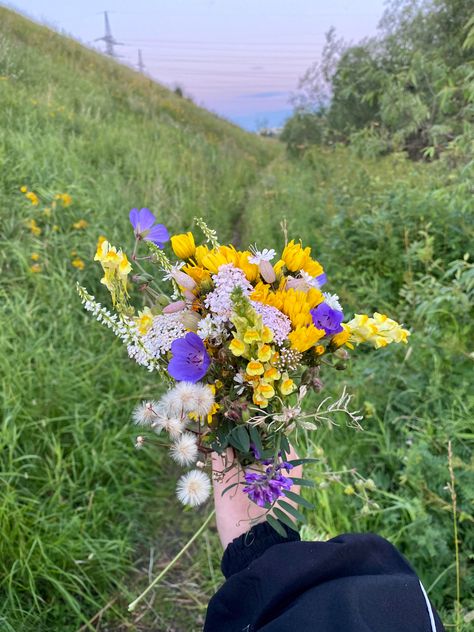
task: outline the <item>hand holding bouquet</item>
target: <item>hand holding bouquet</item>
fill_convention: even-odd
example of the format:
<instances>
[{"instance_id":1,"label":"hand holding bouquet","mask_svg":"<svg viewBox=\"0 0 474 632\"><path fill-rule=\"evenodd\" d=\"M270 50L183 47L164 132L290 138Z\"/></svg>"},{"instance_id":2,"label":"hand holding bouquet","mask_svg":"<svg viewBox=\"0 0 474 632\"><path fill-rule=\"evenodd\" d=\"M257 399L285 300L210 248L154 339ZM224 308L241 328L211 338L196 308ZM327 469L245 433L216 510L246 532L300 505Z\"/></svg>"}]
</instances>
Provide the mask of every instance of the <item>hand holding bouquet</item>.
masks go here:
<instances>
[{"instance_id":1,"label":"hand holding bouquet","mask_svg":"<svg viewBox=\"0 0 474 632\"><path fill-rule=\"evenodd\" d=\"M328 280L321 264L312 257L311 250L292 239L281 252L253 247L241 252L231 245L219 245L216 234L200 219L195 220L206 242L197 246L192 232L171 236L148 209L133 209L129 214L136 238L131 263L125 254L100 237L95 257L105 272L102 281L111 293L114 314L102 306L82 286L77 288L85 307L122 339L132 359L157 374L170 389L156 401L144 402L134 410L134 422L165 438L172 459L184 467L193 467L178 480L177 496L184 505L198 506L208 498L211 488L209 476L211 453L225 454L231 447L243 473L223 491L239 486L251 501L265 510L268 522L276 529L285 533L277 519L288 524L302 516L294 504L309 505L291 486L306 482L292 476L292 469L306 460L286 458L302 429L312 431L338 411L344 413L350 423L357 426L362 416L349 409L350 397L344 390L338 402L321 401L314 412L303 411L303 401L311 391L321 391L320 370L329 366L344 368L350 349L363 342L379 348L394 342L407 342L408 331L383 314L357 315L346 323L338 296L321 290ZM143 295L143 308L137 311L130 303L130 279ZM168 241L178 261L171 262L164 249ZM136 445L141 446L147 439L140 435Z\"/></svg>"}]
</instances>

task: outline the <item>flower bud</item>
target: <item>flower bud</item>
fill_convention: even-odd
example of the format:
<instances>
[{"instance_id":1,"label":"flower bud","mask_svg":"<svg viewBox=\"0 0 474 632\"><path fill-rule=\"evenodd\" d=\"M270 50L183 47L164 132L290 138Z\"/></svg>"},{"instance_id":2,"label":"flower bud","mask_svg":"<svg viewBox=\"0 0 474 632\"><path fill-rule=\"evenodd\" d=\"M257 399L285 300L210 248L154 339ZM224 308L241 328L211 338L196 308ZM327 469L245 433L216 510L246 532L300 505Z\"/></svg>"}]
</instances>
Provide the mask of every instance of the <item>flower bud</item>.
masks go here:
<instances>
[{"instance_id":1,"label":"flower bud","mask_svg":"<svg viewBox=\"0 0 474 632\"><path fill-rule=\"evenodd\" d=\"M184 327L190 331L197 332L198 325L201 319L201 316L195 312L189 310L182 313L180 320Z\"/></svg>"},{"instance_id":2,"label":"flower bud","mask_svg":"<svg viewBox=\"0 0 474 632\"><path fill-rule=\"evenodd\" d=\"M276 275L273 267L270 261L262 260L259 265L259 270L261 275L265 282L271 284L276 280Z\"/></svg>"},{"instance_id":3,"label":"flower bud","mask_svg":"<svg viewBox=\"0 0 474 632\"><path fill-rule=\"evenodd\" d=\"M172 277L180 287L182 287L188 290L192 290L196 287L196 282L187 274L179 270L172 271Z\"/></svg>"},{"instance_id":4,"label":"flower bud","mask_svg":"<svg viewBox=\"0 0 474 632\"><path fill-rule=\"evenodd\" d=\"M186 302L182 300L168 304L168 305L162 309L164 314L169 314L178 312L183 311L186 307Z\"/></svg>"}]
</instances>

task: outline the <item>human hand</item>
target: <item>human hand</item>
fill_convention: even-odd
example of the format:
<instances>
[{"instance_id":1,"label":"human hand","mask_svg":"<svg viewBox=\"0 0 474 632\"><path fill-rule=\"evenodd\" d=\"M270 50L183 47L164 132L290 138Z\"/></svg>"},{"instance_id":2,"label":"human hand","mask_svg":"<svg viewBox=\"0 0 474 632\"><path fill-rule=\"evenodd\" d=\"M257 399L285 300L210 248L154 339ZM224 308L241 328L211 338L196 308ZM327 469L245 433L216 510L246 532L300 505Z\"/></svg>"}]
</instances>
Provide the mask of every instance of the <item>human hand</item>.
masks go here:
<instances>
[{"instance_id":1,"label":"human hand","mask_svg":"<svg viewBox=\"0 0 474 632\"><path fill-rule=\"evenodd\" d=\"M244 470L236 460L232 448L228 448L223 456L213 453L212 458L214 498L217 528L222 545L225 549L230 542L250 529L254 525L264 521L267 513L266 509L260 507L250 500L247 494L242 491L244 484L238 484L227 491L224 495L223 492L228 486L238 482L244 483ZM294 467L289 473L289 477L302 477L302 465ZM292 447L287 457L289 461L299 457ZM299 485L292 485L291 490L298 494L300 490ZM286 497L285 501L296 507L296 503Z\"/></svg>"}]
</instances>

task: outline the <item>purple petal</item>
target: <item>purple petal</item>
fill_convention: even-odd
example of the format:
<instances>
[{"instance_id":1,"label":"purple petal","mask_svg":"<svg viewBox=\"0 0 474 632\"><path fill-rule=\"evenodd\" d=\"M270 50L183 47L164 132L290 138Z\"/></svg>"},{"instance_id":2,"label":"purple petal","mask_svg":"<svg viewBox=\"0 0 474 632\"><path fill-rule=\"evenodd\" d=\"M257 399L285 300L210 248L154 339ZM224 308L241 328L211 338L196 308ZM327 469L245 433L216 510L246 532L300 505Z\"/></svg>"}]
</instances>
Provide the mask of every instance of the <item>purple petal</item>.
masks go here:
<instances>
[{"instance_id":1,"label":"purple petal","mask_svg":"<svg viewBox=\"0 0 474 632\"><path fill-rule=\"evenodd\" d=\"M139 230L141 233L151 228L156 220L155 216L153 214L150 210L146 208L142 208L138 213L139 217Z\"/></svg>"},{"instance_id":2,"label":"purple petal","mask_svg":"<svg viewBox=\"0 0 474 632\"><path fill-rule=\"evenodd\" d=\"M327 281L327 277L326 273L322 273L316 277L316 280L318 283L319 288L323 286Z\"/></svg>"},{"instance_id":3,"label":"purple petal","mask_svg":"<svg viewBox=\"0 0 474 632\"><path fill-rule=\"evenodd\" d=\"M134 208L130 210L129 217L131 223L134 229L136 229L139 222L139 212L137 208Z\"/></svg>"},{"instance_id":4,"label":"purple petal","mask_svg":"<svg viewBox=\"0 0 474 632\"><path fill-rule=\"evenodd\" d=\"M185 337L186 342L192 347L192 349L198 352L206 351L205 346L202 340L196 333L192 332L188 332Z\"/></svg>"},{"instance_id":5,"label":"purple petal","mask_svg":"<svg viewBox=\"0 0 474 632\"><path fill-rule=\"evenodd\" d=\"M146 232L146 235L144 235L144 239L152 242L161 247L169 240L169 233L165 226L161 224L156 224L158 225L153 226L150 230Z\"/></svg>"}]
</instances>

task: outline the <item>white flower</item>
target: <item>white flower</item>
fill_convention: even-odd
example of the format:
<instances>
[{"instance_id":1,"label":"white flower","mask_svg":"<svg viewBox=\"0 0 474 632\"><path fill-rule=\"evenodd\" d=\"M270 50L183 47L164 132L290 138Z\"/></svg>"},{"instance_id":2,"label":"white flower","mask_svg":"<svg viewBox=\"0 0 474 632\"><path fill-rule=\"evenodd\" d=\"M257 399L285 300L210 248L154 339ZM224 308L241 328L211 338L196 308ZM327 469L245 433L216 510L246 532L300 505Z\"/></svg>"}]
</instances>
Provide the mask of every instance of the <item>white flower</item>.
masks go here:
<instances>
[{"instance_id":1,"label":"white flower","mask_svg":"<svg viewBox=\"0 0 474 632\"><path fill-rule=\"evenodd\" d=\"M253 264L260 265L261 262L265 261L270 262L275 256L277 252L273 249L263 249L262 251L258 251L255 246L251 246L250 249L252 253L252 256L248 257L248 261Z\"/></svg>"},{"instance_id":2,"label":"white flower","mask_svg":"<svg viewBox=\"0 0 474 632\"><path fill-rule=\"evenodd\" d=\"M314 288L319 289L321 285L317 278L318 277L313 277L305 271L304 270L300 270L300 276L307 285Z\"/></svg>"},{"instance_id":3,"label":"white flower","mask_svg":"<svg viewBox=\"0 0 474 632\"><path fill-rule=\"evenodd\" d=\"M135 424L140 425L150 425L157 419L158 413L158 402L154 401L143 401L142 403L137 405L132 413L132 417Z\"/></svg>"},{"instance_id":4,"label":"white flower","mask_svg":"<svg viewBox=\"0 0 474 632\"><path fill-rule=\"evenodd\" d=\"M189 432L184 432L174 443L171 447L170 452L171 458L181 465L184 466L190 465L196 461L198 454L198 450L197 441L195 435Z\"/></svg>"},{"instance_id":5,"label":"white flower","mask_svg":"<svg viewBox=\"0 0 474 632\"><path fill-rule=\"evenodd\" d=\"M342 307L339 301L339 297L337 294L323 293L324 298L324 302L332 309L338 311L343 311Z\"/></svg>"},{"instance_id":6,"label":"white flower","mask_svg":"<svg viewBox=\"0 0 474 632\"><path fill-rule=\"evenodd\" d=\"M178 480L176 493L178 498L182 504L194 507L199 505L206 501L210 494L211 488L211 483L209 477L203 472L199 470L192 470L184 475Z\"/></svg>"},{"instance_id":7,"label":"white flower","mask_svg":"<svg viewBox=\"0 0 474 632\"><path fill-rule=\"evenodd\" d=\"M228 337L228 333L225 328L224 324L219 320L213 318L211 314L208 314L205 318L200 321L197 328L197 333L202 340L208 340L216 344L221 344Z\"/></svg>"},{"instance_id":8,"label":"white flower","mask_svg":"<svg viewBox=\"0 0 474 632\"><path fill-rule=\"evenodd\" d=\"M214 402L214 396L209 386L198 383L184 382L179 382L176 386L165 395L159 402L165 416L181 416L191 413L195 413L202 417L207 415L210 411Z\"/></svg>"},{"instance_id":9,"label":"white flower","mask_svg":"<svg viewBox=\"0 0 474 632\"><path fill-rule=\"evenodd\" d=\"M184 422L180 419L176 417L162 417L154 424L154 428L157 433L161 432L162 429L169 433L170 437L175 440L181 435L183 431L185 426Z\"/></svg>"},{"instance_id":10,"label":"white flower","mask_svg":"<svg viewBox=\"0 0 474 632\"><path fill-rule=\"evenodd\" d=\"M243 374L239 372L239 373L234 376L233 381L237 383L236 394L240 395L244 392L246 383L245 379Z\"/></svg>"},{"instance_id":11,"label":"white flower","mask_svg":"<svg viewBox=\"0 0 474 632\"><path fill-rule=\"evenodd\" d=\"M165 271L166 273L164 277L161 279L164 281L170 281L173 279L173 275L175 275L185 264L185 262L178 262L173 265L169 271Z\"/></svg>"}]
</instances>

